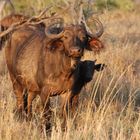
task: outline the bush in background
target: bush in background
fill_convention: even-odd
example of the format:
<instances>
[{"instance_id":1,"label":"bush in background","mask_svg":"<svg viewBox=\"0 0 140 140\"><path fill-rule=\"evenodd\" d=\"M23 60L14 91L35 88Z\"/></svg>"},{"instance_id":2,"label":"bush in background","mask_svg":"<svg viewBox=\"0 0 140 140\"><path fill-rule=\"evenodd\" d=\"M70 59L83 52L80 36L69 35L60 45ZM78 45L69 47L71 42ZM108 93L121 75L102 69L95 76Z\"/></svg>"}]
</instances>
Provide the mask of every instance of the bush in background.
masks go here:
<instances>
[{"instance_id":1,"label":"bush in background","mask_svg":"<svg viewBox=\"0 0 140 140\"><path fill-rule=\"evenodd\" d=\"M133 10L134 8L134 2L131 0L96 0L95 3L96 8L99 10L104 10L105 9L110 10L114 9L129 10Z\"/></svg>"}]
</instances>

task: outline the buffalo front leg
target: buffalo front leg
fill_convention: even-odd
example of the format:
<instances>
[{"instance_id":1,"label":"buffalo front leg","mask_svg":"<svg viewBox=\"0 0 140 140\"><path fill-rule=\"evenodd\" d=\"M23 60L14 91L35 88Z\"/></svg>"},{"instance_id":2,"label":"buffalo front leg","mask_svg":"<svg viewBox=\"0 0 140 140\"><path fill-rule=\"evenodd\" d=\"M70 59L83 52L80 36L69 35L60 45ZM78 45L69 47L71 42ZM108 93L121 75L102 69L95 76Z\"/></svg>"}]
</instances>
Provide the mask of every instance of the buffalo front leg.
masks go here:
<instances>
[{"instance_id":1,"label":"buffalo front leg","mask_svg":"<svg viewBox=\"0 0 140 140\"><path fill-rule=\"evenodd\" d=\"M69 111L70 105L70 93L66 93L62 95L61 96L61 114L65 121L67 119Z\"/></svg>"},{"instance_id":2,"label":"buffalo front leg","mask_svg":"<svg viewBox=\"0 0 140 140\"><path fill-rule=\"evenodd\" d=\"M66 128L67 121L69 117L71 118L75 117L76 108L78 103L78 95L74 95L70 93L67 93L61 96L62 102L62 107L61 105L62 110L62 114L63 120L62 127L65 128Z\"/></svg>"},{"instance_id":3,"label":"buffalo front leg","mask_svg":"<svg viewBox=\"0 0 140 140\"><path fill-rule=\"evenodd\" d=\"M30 120L31 120L32 116L32 101L33 101L37 94L36 92L28 91L27 104L27 119Z\"/></svg>"},{"instance_id":4,"label":"buffalo front leg","mask_svg":"<svg viewBox=\"0 0 140 140\"><path fill-rule=\"evenodd\" d=\"M61 106L62 110L62 116L68 116L69 113L71 115L69 116L74 116L76 111L76 109L78 105L78 103L79 95L74 95L68 94L70 95L64 94L66 95L61 96L62 102L62 108Z\"/></svg>"},{"instance_id":5,"label":"buffalo front leg","mask_svg":"<svg viewBox=\"0 0 140 140\"><path fill-rule=\"evenodd\" d=\"M70 100L71 100L71 109L72 117L74 117L75 116L77 111L79 98L79 94L72 96Z\"/></svg>"},{"instance_id":6,"label":"buffalo front leg","mask_svg":"<svg viewBox=\"0 0 140 140\"><path fill-rule=\"evenodd\" d=\"M51 119L52 113L50 107L50 101L49 94L48 96L46 92L42 92L41 95L40 95L43 107L43 116L42 114L43 118L43 125L44 123L47 131L51 129Z\"/></svg>"}]
</instances>

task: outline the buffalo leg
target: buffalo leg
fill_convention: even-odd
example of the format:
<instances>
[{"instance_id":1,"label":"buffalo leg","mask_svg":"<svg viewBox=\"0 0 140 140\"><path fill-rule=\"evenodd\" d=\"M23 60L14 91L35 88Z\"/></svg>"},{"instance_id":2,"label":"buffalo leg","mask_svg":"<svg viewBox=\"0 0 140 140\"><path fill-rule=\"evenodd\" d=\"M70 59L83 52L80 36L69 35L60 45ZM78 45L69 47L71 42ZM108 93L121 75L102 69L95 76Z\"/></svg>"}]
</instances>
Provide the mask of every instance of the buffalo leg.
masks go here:
<instances>
[{"instance_id":1,"label":"buffalo leg","mask_svg":"<svg viewBox=\"0 0 140 140\"><path fill-rule=\"evenodd\" d=\"M24 105L23 96L23 90L18 84L14 84L13 86L15 95L16 95L17 103L17 108L19 112L23 113L24 109Z\"/></svg>"},{"instance_id":2,"label":"buffalo leg","mask_svg":"<svg viewBox=\"0 0 140 140\"><path fill-rule=\"evenodd\" d=\"M27 103L27 119L30 120L31 120L32 116L32 102L36 96L36 92L32 92L30 91L28 92Z\"/></svg>"},{"instance_id":3,"label":"buffalo leg","mask_svg":"<svg viewBox=\"0 0 140 140\"><path fill-rule=\"evenodd\" d=\"M64 120L62 124L62 127L65 128L66 126L66 120L67 122L69 115L72 119L74 117L76 110L76 109L78 102L78 95L72 95L71 93L67 93L61 96L62 100L62 107L61 105L62 111L62 115Z\"/></svg>"},{"instance_id":4,"label":"buffalo leg","mask_svg":"<svg viewBox=\"0 0 140 140\"><path fill-rule=\"evenodd\" d=\"M44 117L43 124L47 125L46 126L46 130L50 130L51 128L51 119L52 113L50 107L50 100L49 95L47 95L43 92L42 91L41 95L40 95L43 107L43 119Z\"/></svg>"},{"instance_id":5,"label":"buffalo leg","mask_svg":"<svg viewBox=\"0 0 140 140\"><path fill-rule=\"evenodd\" d=\"M62 97L62 114L63 116L67 116L69 110L71 115L72 114L73 117L76 111L77 105L78 107L78 102L79 96L77 95L67 95L69 96L65 95L66 96Z\"/></svg>"},{"instance_id":6,"label":"buffalo leg","mask_svg":"<svg viewBox=\"0 0 140 140\"><path fill-rule=\"evenodd\" d=\"M66 121L68 116L67 115L68 111L66 106L68 105L66 105L67 103L68 98L66 94L68 94L66 93L62 95L61 96L61 116L63 120L63 121L61 125L62 129L64 129L65 131L66 127Z\"/></svg>"},{"instance_id":7,"label":"buffalo leg","mask_svg":"<svg viewBox=\"0 0 140 140\"><path fill-rule=\"evenodd\" d=\"M23 117L24 109L24 105L23 94L23 90L22 86L18 83L12 74L10 74L10 77L12 81L14 93L16 97L17 103L16 107L17 106L16 114L20 116L18 117L21 118Z\"/></svg>"},{"instance_id":8,"label":"buffalo leg","mask_svg":"<svg viewBox=\"0 0 140 140\"><path fill-rule=\"evenodd\" d=\"M76 95L71 97L72 107L71 105L72 116L74 116L76 112L77 106L78 108L78 103L79 95Z\"/></svg>"},{"instance_id":9,"label":"buffalo leg","mask_svg":"<svg viewBox=\"0 0 140 140\"><path fill-rule=\"evenodd\" d=\"M11 52L10 41L8 41L5 45L5 53L6 61L9 72L10 77L12 82L14 93L16 97L17 101L17 105L16 114L22 117L24 108L23 93L23 89L22 87L16 79L14 75L12 73L12 69L11 67L12 63L10 59L11 57Z\"/></svg>"},{"instance_id":10,"label":"buffalo leg","mask_svg":"<svg viewBox=\"0 0 140 140\"><path fill-rule=\"evenodd\" d=\"M64 118L65 121L67 118L67 116L69 108L69 104L70 102L69 101L70 97L70 93L66 93L62 95L61 96L61 107L62 111L61 109L62 114L61 112L63 118Z\"/></svg>"}]
</instances>

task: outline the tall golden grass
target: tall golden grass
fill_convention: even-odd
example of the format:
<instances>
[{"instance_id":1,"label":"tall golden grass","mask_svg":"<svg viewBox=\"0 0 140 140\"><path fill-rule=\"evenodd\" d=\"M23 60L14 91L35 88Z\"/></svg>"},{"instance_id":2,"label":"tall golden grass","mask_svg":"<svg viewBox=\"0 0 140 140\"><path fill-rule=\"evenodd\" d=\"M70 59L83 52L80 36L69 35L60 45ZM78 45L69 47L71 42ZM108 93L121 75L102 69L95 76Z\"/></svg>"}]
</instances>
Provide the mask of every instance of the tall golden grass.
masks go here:
<instances>
[{"instance_id":1,"label":"tall golden grass","mask_svg":"<svg viewBox=\"0 0 140 140\"><path fill-rule=\"evenodd\" d=\"M68 128L65 132L61 130L61 121L58 116L57 113L59 107L57 105L57 98L55 101L51 101L56 105L53 105L52 109L54 112L52 131L49 135L45 133L45 129L42 133L39 129L40 114L38 111L34 111L34 119L30 122L17 122L14 118L13 110L15 106L16 101L13 92L11 83L4 60L4 48L0 53L0 140L42 140L46 139L57 140L124 140L140 140L140 117L139 113L140 99L140 34L139 26L140 28L140 15L134 12L127 12L115 11L111 12L106 11L100 15L100 19L103 23L105 29L104 34L101 39L105 45L105 49L99 54L95 54L92 52L86 52L83 59L90 59L92 60L97 59L97 62L104 63L108 66L101 72L96 72L92 81L86 86L83 89L80 96L79 106L75 118L68 120ZM34 103L34 110L37 110L39 102L39 97Z\"/></svg>"}]
</instances>

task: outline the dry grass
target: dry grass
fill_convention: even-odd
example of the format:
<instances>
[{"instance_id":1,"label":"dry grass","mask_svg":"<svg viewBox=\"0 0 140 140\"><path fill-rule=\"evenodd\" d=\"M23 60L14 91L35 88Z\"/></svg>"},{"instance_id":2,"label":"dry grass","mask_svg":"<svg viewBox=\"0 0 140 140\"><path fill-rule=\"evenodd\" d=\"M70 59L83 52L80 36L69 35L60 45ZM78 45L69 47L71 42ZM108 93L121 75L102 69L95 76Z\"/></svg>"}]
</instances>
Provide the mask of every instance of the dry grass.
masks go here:
<instances>
[{"instance_id":1,"label":"dry grass","mask_svg":"<svg viewBox=\"0 0 140 140\"><path fill-rule=\"evenodd\" d=\"M15 98L13 93L11 84L6 68L4 61L4 51L0 52L0 120L0 140L41 140L45 139L58 140L64 139L65 140L83 140L81 139L90 140L140 140L140 118L139 114L140 96L140 29L139 31L140 23L140 16L134 12L130 13L126 13L118 11L113 12L106 12L99 16L105 27L105 32L102 39L106 46L106 49L101 52L100 54L96 55L91 52L86 52L84 59L97 59L98 62L104 63L107 65L106 69L102 72L95 74L93 81L84 88L81 94L80 101L79 109L77 112L76 120L73 122L72 118L68 122L68 130L65 132L61 131L60 122L56 114L54 118L54 123L52 132L49 136L44 132L40 132L38 128L39 124L40 116L38 112L34 112L34 119L30 123L24 122L17 122L14 118L13 110L15 106ZM95 101L98 105L98 107L93 106ZM57 108L53 108L55 114Z\"/></svg>"}]
</instances>

